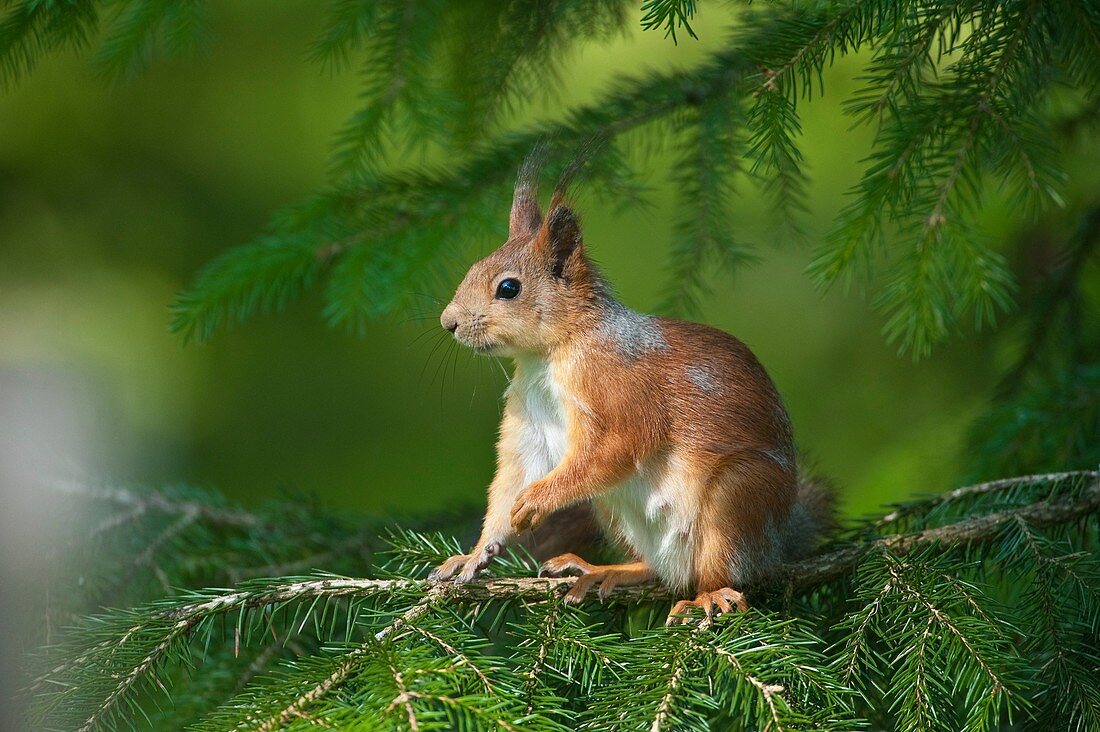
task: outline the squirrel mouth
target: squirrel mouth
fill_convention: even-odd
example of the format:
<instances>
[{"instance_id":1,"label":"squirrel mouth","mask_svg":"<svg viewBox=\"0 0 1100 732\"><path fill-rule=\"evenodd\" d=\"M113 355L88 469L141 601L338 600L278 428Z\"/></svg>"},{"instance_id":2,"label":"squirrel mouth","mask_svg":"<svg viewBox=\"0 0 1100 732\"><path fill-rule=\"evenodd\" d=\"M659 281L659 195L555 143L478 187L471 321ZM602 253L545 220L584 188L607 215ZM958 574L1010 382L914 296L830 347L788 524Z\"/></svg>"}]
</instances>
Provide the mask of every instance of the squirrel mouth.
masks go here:
<instances>
[{"instance_id":1,"label":"squirrel mouth","mask_svg":"<svg viewBox=\"0 0 1100 732\"><path fill-rule=\"evenodd\" d=\"M494 355L499 351L501 344L494 342L482 342L484 343L469 344L469 347L477 353L481 355Z\"/></svg>"},{"instance_id":2,"label":"squirrel mouth","mask_svg":"<svg viewBox=\"0 0 1100 732\"><path fill-rule=\"evenodd\" d=\"M472 334L465 334L455 333L455 339L461 344L481 355L498 355L500 350L504 346L500 342L489 340L478 336L471 337Z\"/></svg>"}]
</instances>

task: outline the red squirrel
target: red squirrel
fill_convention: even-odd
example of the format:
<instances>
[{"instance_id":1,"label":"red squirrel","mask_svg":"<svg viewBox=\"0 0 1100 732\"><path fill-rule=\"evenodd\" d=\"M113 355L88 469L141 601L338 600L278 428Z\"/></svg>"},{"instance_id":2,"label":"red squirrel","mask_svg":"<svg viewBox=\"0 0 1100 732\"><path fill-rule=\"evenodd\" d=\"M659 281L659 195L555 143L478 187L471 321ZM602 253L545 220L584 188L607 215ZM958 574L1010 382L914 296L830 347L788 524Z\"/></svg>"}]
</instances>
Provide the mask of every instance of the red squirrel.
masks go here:
<instances>
[{"instance_id":1,"label":"red squirrel","mask_svg":"<svg viewBox=\"0 0 1100 732\"><path fill-rule=\"evenodd\" d=\"M578 216L557 189L543 217L531 176L521 173L512 205L507 242L471 267L441 317L441 325L462 343L481 354L511 357L515 362L500 429L497 470L488 492L488 506L480 539L470 553L449 558L431 573L432 580L470 581L521 534L562 508L589 501L604 531L631 552L633 562L594 566L570 552L547 560L541 570L549 575L580 574L564 600L578 603L597 582L601 599L614 586L643 583L655 579L690 598L673 605L670 622L696 606L708 614L748 608L743 590L786 561L808 552L831 520L831 496L818 485L798 479L790 420L772 380L747 346L729 334L705 325L637 313L619 302L585 250Z\"/></svg>"}]
</instances>

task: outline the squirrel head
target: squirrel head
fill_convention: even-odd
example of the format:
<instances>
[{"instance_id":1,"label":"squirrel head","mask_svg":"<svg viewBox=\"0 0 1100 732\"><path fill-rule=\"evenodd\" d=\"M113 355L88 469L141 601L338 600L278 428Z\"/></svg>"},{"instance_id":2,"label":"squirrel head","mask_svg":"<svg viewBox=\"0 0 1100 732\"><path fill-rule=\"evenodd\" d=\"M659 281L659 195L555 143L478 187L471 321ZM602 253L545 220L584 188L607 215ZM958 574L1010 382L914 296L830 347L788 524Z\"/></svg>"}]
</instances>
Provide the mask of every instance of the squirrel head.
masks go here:
<instances>
[{"instance_id":1,"label":"squirrel head","mask_svg":"<svg viewBox=\"0 0 1100 732\"><path fill-rule=\"evenodd\" d=\"M536 190L530 182L521 179L516 189L510 216L508 240L490 255L472 265L441 317L441 324L461 342L483 354L513 356L532 354L544 355L582 329L593 308L606 297L606 289L598 272L585 251L579 219L573 209L565 204L561 192L556 192L544 217L539 205Z\"/></svg>"}]
</instances>

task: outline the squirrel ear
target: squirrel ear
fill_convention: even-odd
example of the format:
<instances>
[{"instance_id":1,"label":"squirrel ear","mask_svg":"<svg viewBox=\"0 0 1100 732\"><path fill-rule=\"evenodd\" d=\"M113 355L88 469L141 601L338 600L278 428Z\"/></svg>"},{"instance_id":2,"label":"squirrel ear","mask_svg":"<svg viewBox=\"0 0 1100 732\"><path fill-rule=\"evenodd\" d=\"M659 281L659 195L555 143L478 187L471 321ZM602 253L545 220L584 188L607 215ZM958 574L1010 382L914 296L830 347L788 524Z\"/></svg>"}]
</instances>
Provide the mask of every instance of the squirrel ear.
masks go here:
<instances>
[{"instance_id":1,"label":"squirrel ear","mask_svg":"<svg viewBox=\"0 0 1100 732\"><path fill-rule=\"evenodd\" d=\"M531 185L521 182L515 189L514 197L509 220L509 238L534 235L540 228L542 221L542 214L537 199L537 192Z\"/></svg>"},{"instance_id":2,"label":"squirrel ear","mask_svg":"<svg viewBox=\"0 0 1100 732\"><path fill-rule=\"evenodd\" d=\"M582 247L582 237L579 219L572 209L564 205L558 205L553 208L548 218L544 240L544 246L551 265L551 270L556 277L562 277L566 262L576 251Z\"/></svg>"}]
</instances>

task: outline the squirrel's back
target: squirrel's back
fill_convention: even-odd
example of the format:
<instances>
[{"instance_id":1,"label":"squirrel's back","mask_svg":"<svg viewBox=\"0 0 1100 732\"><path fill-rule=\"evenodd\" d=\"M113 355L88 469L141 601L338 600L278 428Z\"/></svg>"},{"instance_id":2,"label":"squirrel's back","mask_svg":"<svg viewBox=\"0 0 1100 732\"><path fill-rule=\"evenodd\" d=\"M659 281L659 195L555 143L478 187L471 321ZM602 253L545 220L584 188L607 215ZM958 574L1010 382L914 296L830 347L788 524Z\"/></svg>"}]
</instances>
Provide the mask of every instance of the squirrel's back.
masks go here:
<instances>
[{"instance_id":1,"label":"squirrel's back","mask_svg":"<svg viewBox=\"0 0 1100 732\"><path fill-rule=\"evenodd\" d=\"M743 574L755 576L769 571L776 562L806 555L834 523L832 494L820 480L800 480L790 421L775 384L746 344L724 331L702 324L640 314L609 297L597 306L600 314L566 358L576 378L571 380L581 403L597 417L607 430L644 434L638 443L650 444L646 454L675 453L680 460L694 464L696 474L714 475L714 481L700 483L704 490L715 490L722 475L741 470L754 476L750 487L734 487L743 514L740 523L747 528L759 519L760 550L752 553L760 558L744 565Z\"/></svg>"}]
</instances>

